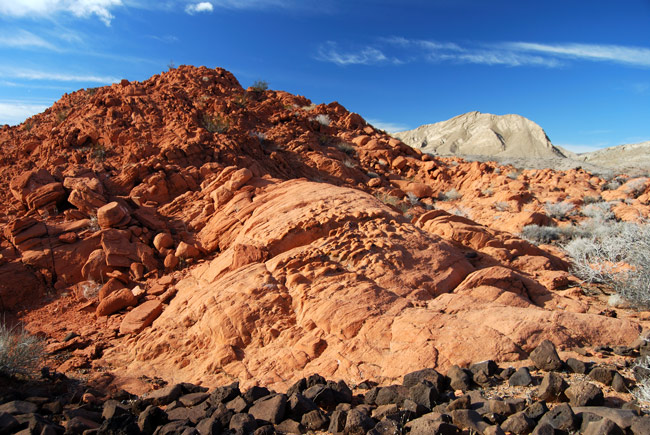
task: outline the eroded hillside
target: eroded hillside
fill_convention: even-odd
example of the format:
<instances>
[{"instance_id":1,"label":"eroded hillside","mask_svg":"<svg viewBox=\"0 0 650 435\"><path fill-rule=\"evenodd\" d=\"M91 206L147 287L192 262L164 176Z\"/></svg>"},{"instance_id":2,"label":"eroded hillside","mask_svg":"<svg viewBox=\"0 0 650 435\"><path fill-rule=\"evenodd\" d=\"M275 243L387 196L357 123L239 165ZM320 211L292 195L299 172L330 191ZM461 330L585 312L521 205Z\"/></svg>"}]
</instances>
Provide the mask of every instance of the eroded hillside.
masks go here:
<instances>
[{"instance_id":1,"label":"eroded hillside","mask_svg":"<svg viewBox=\"0 0 650 435\"><path fill-rule=\"evenodd\" d=\"M582 291L562 252L550 246L535 246L516 235L528 224L564 225L583 218L578 214L549 216L547 204L566 203L577 209L595 197L615 201L612 210L619 219L632 220L649 215L650 181L621 177L617 186L583 171L519 171L495 164L432 158L378 131L337 103L314 105L302 96L241 86L227 70L183 66L142 82L128 82L67 94L51 108L16 127L4 127L0 133L3 241L0 292L2 309L24 320L31 331L47 336L53 364L63 371L88 368L118 373L217 384L236 378L247 384L285 385L311 372L355 382L370 378L390 380L423 367L442 368L489 358L502 361L523 360L542 339L551 339L557 346L626 344L637 338L642 327L632 315L611 316ZM80 336L64 340L71 331Z\"/></svg>"}]
</instances>

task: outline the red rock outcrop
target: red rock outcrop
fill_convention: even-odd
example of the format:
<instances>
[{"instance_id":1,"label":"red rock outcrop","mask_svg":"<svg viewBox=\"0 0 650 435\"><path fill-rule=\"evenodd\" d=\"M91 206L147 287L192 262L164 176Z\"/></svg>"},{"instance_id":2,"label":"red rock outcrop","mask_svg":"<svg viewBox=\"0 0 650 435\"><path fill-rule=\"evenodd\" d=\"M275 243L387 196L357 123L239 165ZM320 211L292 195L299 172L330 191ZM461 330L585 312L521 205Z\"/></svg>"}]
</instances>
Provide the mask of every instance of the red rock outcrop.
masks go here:
<instances>
[{"instance_id":1,"label":"red rock outcrop","mask_svg":"<svg viewBox=\"0 0 650 435\"><path fill-rule=\"evenodd\" d=\"M647 218L650 207L648 182L628 180L617 189L584 171L518 171L493 164L434 158L378 131L336 103L312 105L307 99L284 92L244 90L226 70L183 66L147 80L73 92L19 126L0 128L0 222L4 236L0 260L0 308L21 314L37 330L53 338L63 328L75 328L100 341L103 352L90 352L62 365L71 370L95 358L94 367L215 384L236 377L247 383L284 384L312 371L353 381L368 378L392 379L422 367L447 367L489 357L500 361L521 359L544 338L563 348L577 343L620 344L634 341L641 327L633 320L598 315L579 291L561 254L551 248L534 246L515 235L527 224L555 224L583 219L578 215L549 217L544 205L564 200L579 208L589 195L624 199L612 209L621 219ZM59 310L72 293L78 296L78 309ZM97 291L75 291L79 285L94 281Z\"/></svg>"}]
</instances>

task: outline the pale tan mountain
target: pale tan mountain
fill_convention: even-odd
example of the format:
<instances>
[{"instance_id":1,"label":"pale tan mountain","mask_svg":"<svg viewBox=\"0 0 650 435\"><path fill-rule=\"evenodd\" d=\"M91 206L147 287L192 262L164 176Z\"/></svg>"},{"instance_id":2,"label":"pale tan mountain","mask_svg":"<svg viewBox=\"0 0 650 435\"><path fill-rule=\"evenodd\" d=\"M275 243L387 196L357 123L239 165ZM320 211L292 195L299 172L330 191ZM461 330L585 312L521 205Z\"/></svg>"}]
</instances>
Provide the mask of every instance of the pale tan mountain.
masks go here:
<instances>
[{"instance_id":1,"label":"pale tan mountain","mask_svg":"<svg viewBox=\"0 0 650 435\"><path fill-rule=\"evenodd\" d=\"M395 133L394 136L413 147L418 148L424 152L440 155L506 157L566 157L562 151L553 145L544 131L539 125L528 119L516 114L501 115L487 114L474 111L460 115L446 121L421 126L413 130Z\"/></svg>"},{"instance_id":2,"label":"pale tan mountain","mask_svg":"<svg viewBox=\"0 0 650 435\"><path fill-rule=\"evenodd\" d=\"M579 160L603 167L620 169L635 168L646 170L650 170L650 141L646 141L640 143L619 145L587 153L581 154L576 157Z\"/></svg>"}]
</instances>

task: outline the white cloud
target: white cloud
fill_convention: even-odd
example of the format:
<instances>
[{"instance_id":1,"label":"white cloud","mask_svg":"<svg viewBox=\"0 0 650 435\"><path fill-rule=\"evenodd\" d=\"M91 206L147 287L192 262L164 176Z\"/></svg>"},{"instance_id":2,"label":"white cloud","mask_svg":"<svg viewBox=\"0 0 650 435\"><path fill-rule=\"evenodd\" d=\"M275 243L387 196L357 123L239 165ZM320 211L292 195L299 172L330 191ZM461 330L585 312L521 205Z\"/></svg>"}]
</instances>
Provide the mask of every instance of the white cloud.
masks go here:
<instances>
[{"instance_id":1,"label":"white cloud","mask_svg":"<svg viewBox=\"0 0 650 435\"><path fill-rule=\"evenodd\" d=\"M372 47L366 47L354 52L340 52L335 42L328 42L319 48L316 58L319 60L330 62L341 66L348 65L367 65L385 62L390 60L379 50ZM396 63L396 60L391 61Z\"/></svg>"},{"instance_id":2,"label":"white cloud","mask_svg":"<svg viewBox=\"0 0 650 435\"><path fill-rule=\"evenodd\" d=\"M285 8L286 9L298 7L306 7L305 3L310 4L314 4L317 2L313 0L304 0L300 1L294 0L214 0L214 5L218 7L232 9L261 9L273 7Z\"/></svg>"},{"instance_id":3,"label":"white cloud","mask_svg":"<svg viewBox=\"0 0 650 435\"><path fill-rule=\"evenodd\" d=\"M207 2L199 2L201 3L187 5L185 9L186 12L191 15L198 13L205 12L212 12L213 10L213 6L211 3Z\"/></svg>"},{"instance_id":4,"label":"white cloud","mask_svg":"<svg viewBox=\"0 0 650 435\"><path fill-rule=\"evenodd\" d=\"M49 17L61 13L70 13L77 17L85 18L95 15L108 26L113 18L111 10L115 8L123 5L122 0L11 0L0 2L0 15L5 15L15 17Z\"/></svg>"},{"instance_id":5,"label":"white cloud","mask_svg":"<svg viewBox=\"0 0 650 435\"><path fill-rule=\"evenodd\" d=\"M21 124L26 118L43 111L49 106L45 104L34 104L30 102L14 101L0 101L0 125L8 124L11 125Z\"/></svg>"},{"instance_id":6,"label":"white cloud","mask_svg":"<svg viewBox=\"0 0 650 435\"><path fill-rule=\"evenodd\" d=\"M447 59L476 64L495 65L501 65L514 67L530 65L535 66L556 67L562 64L556 59L537 56L525 55L506 51L486 50L476 50L461 53L457 53L449 55L444 55Z\"/></svg>"},{"instance_id":7,"label":"white cloud","mask_svg":"<svg viewBox=\"0 0 650 435\"><path fill-rule=\"evenodd\" d=\"M0 34L0 46L16 48L27 48L31 47L40 48L45 48L51 50L55 50L57 49L53 44L32 33L25 30L20 29L9 32L6 31Z\"/></svg>"},{"instance_id":8,"label":"white cloud","mask_svg":"<svg viewBox=\"0 0 650 435\"><path fill-rule=\"evenodd\" d=\"M507 43L504 46L516 51L535 52L555 56L578 59L601 61L607 61L645 67L650 67L650 48L628 46L610 45L569 43L565 44L548 44L521 42Z\"/></svg>"},{"instance_id":9,"label":"white cloud","mask_svg":"<svg viewBox=\"0 0 650 435\"><path fill-rule=\"evenodd\" d=\"M403 38L399 36L378 38L378 43L374 47L355 52L341 53L334 42L329 42L320 48L318 59L340 65L377 63L390 59L408 59L409 62L418 61L480 64L485 65L499 65L512 67L535 66L554 68L565 65L572 60L604 61L634 66L650 67L650 48L627 46L570 43L562 44L546 44L530 42L482 43L470 42L463 44L441 41ZM393 64L406 62L393 60Z\"/></svg>"},{"instance_id":10,"label":"white cloud","mask_svg":"<svg viewBox=\"0 0 650 435\"><path fill-rule=\"evenodd\" d=\"M379 120L371 119L366 119L366 121L378 129L383 130L389 133L394 133L409 130L411 127L405 124L389 122L384 122Z\"/></svg>"},{"instance_id":11,"label":"white cloud","mask_svg":"<svg viewBox=\"0 0 650 435\"><path fill-rule=\"evenodd\" d=\"M62 73L58 73L47 71L41 71L26 69L0 68L0 77L33 80L43 80L67 82L85 82L106 84L118 82L120 79L108 76L86 75L79 75Z\"/></svg>"}]
</instances>

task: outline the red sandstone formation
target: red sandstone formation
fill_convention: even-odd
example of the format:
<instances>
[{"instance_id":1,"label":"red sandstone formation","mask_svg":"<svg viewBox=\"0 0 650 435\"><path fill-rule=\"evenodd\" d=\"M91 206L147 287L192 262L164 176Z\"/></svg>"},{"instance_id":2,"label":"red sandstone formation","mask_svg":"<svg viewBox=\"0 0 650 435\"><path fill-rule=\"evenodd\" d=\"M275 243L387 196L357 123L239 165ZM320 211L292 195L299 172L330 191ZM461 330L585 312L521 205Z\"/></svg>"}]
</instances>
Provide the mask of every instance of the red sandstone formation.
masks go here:
<instances>
[{"instance_id":1,"label":"red sandstone formation","mask_svg":"<svg viewBox=\"0 0 650 435\"><path fill-rule=\"evenodd\" d=\"M516 236L524 225L562 223L546 215L544 203L566 201L580 207L588 196L625 200L612 210L622 220L649 216L650 182L605 191L606 182L584 171L516 170L494 164L432 158L376 130L338 104L312 106L306 98L279 91L244 90L228 71L184 66L144 81L76 91L16 128L5 126L0 132L2 252L0 271L0 308L24 318L30 330L48 335L52 352L74 349L67 361L55 360L63 371L91 365L129 374L215 384L238 378L246 384L285 385L311 372L355 382L368 378L391 380L423 367L446 368L489 358L501 361L524 359L545 338L564 349L579 344L628 344L637 338L642 326L633 318L604 316L580 290L560 251L549 246L536 247ZM68 345L62 338L71 330L83 337Z\"/></svg>"}]
</instances>

